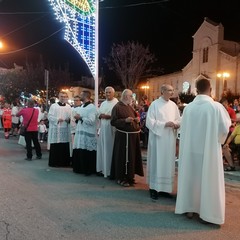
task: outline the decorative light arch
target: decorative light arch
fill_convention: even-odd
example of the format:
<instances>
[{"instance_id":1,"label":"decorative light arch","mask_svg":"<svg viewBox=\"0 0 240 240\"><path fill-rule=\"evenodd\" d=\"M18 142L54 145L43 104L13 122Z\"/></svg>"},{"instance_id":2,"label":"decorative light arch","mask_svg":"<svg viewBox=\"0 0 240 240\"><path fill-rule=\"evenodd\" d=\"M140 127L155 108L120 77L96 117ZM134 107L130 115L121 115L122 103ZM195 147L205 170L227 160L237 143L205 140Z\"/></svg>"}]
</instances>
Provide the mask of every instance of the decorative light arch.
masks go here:
<instances>
[{"instance_id":1,"label":"decorative light arch","mask_svg":"<svg viewBox=\"0 0 240 240\"><path fill-rule=\"evenodd\" d=\"M65 24L65 32L64 39L70 43L76 50L80 55L86 63L95 80L95 103L98 104L98 14L99 4L98 0L49 0L50 3L55 13L57 20Z\"/></svg>"}]
</instances>

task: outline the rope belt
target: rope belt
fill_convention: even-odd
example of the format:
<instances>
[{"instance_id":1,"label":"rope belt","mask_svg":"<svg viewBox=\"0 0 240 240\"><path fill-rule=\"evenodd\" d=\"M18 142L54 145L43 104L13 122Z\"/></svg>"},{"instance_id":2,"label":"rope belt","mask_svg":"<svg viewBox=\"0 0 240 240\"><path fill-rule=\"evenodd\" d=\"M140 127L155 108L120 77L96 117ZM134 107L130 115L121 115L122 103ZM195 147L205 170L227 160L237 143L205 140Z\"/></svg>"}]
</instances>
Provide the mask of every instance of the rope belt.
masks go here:
<instances>
[{"instance_id":1,"label":"rope belt","mask_svg":"<svg viewBox=\"0 0 240 240\"><path fill-rule=\"evenodd\" d=\"M128 160L128 141L129 143L128 136L130 134L135 134L140 133L140 129L139 131L131 132L127 132L122 130L116 129L118 131L122 133L125 133L126 135L126 156L125 169L125 173L127 176L127 165L129 161Z\"/></svg>"}]
</instances>

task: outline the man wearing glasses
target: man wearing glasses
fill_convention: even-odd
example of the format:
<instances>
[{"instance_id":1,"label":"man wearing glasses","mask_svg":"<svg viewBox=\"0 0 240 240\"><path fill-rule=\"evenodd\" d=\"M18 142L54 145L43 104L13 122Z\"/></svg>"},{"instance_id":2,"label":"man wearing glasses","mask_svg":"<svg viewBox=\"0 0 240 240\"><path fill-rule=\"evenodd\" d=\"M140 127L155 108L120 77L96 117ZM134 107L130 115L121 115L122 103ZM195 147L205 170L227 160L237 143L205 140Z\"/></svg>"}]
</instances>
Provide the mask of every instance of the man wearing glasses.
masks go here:
<instances>
[{"instance_id":1,"label":"man wearing glasses","mask_svg":"<svg viewBox=\"0 0 240 240\"><path fill-rule=\"evenodd\" d=\"M159 98L152 102L147 113L146 124L149 130L148 152L147 155L147 181L149 185L150 193L150 197L155 200L160 196L171 197L173 196L169 194L173 192L173 188L175 169L175 161L177 130L180 126L180 115L179 110L177 106L174 102L170 100L174 92L173 87L170 85L165 84L161 86L161 95Z\"/></svg>"}]
</instances>

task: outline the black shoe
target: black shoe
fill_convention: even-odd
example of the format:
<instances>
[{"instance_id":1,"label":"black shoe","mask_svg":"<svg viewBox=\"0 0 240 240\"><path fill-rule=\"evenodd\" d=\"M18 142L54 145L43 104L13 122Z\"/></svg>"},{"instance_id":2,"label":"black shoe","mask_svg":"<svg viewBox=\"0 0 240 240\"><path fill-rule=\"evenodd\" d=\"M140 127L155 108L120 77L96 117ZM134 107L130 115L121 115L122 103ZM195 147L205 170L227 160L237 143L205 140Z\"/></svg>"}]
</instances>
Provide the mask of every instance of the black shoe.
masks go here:
<instances>
[{"instance_id":1,"label":"black shoe","mask_svg":"<svg viewBox=\"0 0 240 240\"><path fill-rule=\"evenodd\" d=\"M42 159L42 156L37 156L36 159Z\"/></svg>"},{"instance_id":2,"label":"black shoe","mask_svg":"<svg viewBox=\"0 0 240 240\"><path fill-rule=\"evenodd\" d=\"M101 172L97 172L96 175L102 177L105 175Z\"/></svg>"},{"instance_id":3,"label":"black shoe","mask_svg":"<svg viewBox=\"0 0 240 240\"><path fill-rule=\"evenodd\" d=\"M235 166L230 166L226 168L225 167L224 171L236 171Z\"/></svg>"},{"instance_id":4,"label":"black shoe","mask_svg":"<svg viewBox=\"0 0 240 240\"><path fill-rule=\"evenodd\" d=\"M32 158L25 158L25 160L30 161L32 161Z\"/></svg>"},{"instance_id":5,"label":"black shoe","mask_svg":"<svg viewBox=\"0 0 240 240\"><path fill-rule=\"evenodd\" d=\"M158 196L163 197L169 198L173 198L173 197L170 193L164 192L160 192L159 191Z\"/></svg>"},{"instance_id":6,"label":"black shoe","mask_svg":"<svg viewBox=\"0 0 240 240\"><path fill-rule=\"evenodd\" d=\"M218 229L221 228L221 225L209 222L206 221L200 218L199 217L199 222L205 225L213 226L214 227Z\"/></svg>"},{"instance_id":7,"label":"black shoe","mask_svg":"<svg viewBox=\"0 0 240 240\"><path fill-rule=\"evenodd\" d=\"M150 198L154 199L152 200L157 200L158 198L158 192L156 190L150 189L149 190L150 194Z\"/></svg>"},{"instance_id":8,"label":"black shoe","mask_svg":"<svg viewBox=\"0 0 240 240\"><path fill-rule=\"evenodd\" d=\"M194 215L194 213L192 212L187 212L186 215L187 218L192 219Z\"/></svg>"}]
</instances>

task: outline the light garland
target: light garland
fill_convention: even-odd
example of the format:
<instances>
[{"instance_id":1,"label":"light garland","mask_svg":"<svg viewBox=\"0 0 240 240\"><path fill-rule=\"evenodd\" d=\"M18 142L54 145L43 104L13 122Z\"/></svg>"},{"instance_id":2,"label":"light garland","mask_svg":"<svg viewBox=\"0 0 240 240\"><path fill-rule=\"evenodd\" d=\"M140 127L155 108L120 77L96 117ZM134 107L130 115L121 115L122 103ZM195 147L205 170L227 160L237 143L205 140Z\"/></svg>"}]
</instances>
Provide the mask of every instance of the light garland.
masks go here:
<instances>
[{"instance_id":1,"label":"light garland","mask_svg":"<svg viewBox=\"0 0 240 240\"><path fill-rule=\"evenodd\" d=\"M95 36L95 29L96 7L96 0L49 0L51 6L55 13L57 20L65 24L65 30L64 39L70 43L77 51L84 60L89 68L93 76L97 75L96 74L96 66L95 43L96 45Z\"/></svg>"}]
</instances>

